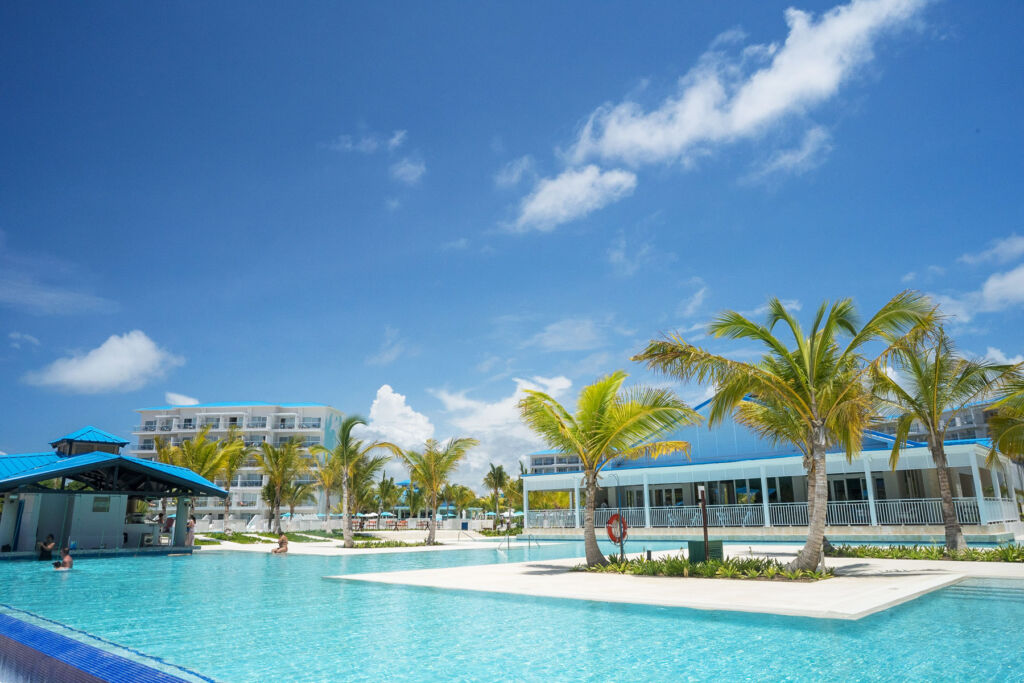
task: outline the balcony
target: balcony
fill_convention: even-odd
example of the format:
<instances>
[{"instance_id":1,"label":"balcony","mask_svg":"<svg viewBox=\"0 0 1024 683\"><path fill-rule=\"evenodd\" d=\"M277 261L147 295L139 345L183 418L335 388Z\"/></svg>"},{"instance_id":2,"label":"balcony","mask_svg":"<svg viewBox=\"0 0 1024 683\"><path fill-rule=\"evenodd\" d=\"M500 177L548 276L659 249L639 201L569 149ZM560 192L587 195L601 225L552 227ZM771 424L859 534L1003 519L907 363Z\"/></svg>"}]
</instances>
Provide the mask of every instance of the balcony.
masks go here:
<instances>
[{"instance_id":1,"label":"balcony","mask_svg":"<svg viewBox=\"0 0 1024 683\"><path fill-rule=\"evenodd\" d=\"M321 427L321 420L318 418L314 419L303 419L299 424L298 428L304 430L319 430Z\"/></svg>"},{"instance_id":2,"label":"balcony","mask_svg":"<svg viewBox=\"0 0 1024 683\"><path fill-rule=\"evenodd\" d=\"M274 424L273 429L278 430L292 430L296 429L296 424L293 420L292 422L278 422Z\"/></svg>"},{"instance_id":3,"label":"balcony","mask_svg":"<svg viewBox=\"0 0 1024 683\"><path fill-rule=\"evenodd\" d=\"M254 418L246 421L246 429L264 430L267 429L267 418Z\"/></svg>"},{"instance_id":4,"label":"balcony","mask_svg":"<svg viewBox=\"0 0 1024 683\"><path fill-rule=\"evenodd\" d=\"M156 450L154 442L141 442L136 444L135 451L138 452L155 452Z\"/></svg>"}]
</instances>

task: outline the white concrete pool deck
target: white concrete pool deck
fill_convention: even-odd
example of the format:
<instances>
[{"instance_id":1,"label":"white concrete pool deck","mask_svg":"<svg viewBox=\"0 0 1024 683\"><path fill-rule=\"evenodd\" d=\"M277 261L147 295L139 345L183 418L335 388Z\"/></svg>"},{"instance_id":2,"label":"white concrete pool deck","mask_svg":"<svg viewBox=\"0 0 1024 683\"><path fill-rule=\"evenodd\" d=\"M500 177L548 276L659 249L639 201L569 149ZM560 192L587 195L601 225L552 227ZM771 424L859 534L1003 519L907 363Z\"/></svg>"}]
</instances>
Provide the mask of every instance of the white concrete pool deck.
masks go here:
<instances>
[{"instance_id":1,"label":"white concrete pool deck","mask_svg":"<svg viewBox=\"0 0 1024 683\"><path fill-rule=\"evenodd\" d=\"M393 553L491 549L506 548L505 540L481 538L470 540L464 535L460 538L457 532L443 530L438 532L437 541L442 545L426 546L370 548L343 548L341 538L321 541L299 542L290 542L288 555L305 555L336 556ZM200 546L202 553L212 552L235 551L262 553L270 553L271 549L276 548L276 542L241 544L222 540L219 545ZM418 531L390 533L379 535L379 540L401 540L407 542L422 542L425 538L425 532ZM540 545L537 541L522 542L511 540L511 548Z\"/></svg>"},{"instance_id":2,"label":"white concrete pool deck","mask_svg":"<svg viewBox=\"0 0 1024 683\"><path fill-rule=\"evenodd\" d=\"M576 572L571 569L582 561L578 558L570 559L335 576L324 578L454 590L461 590L670 607L764 613L806 617L856 620L969 577L1024 579L1024 564L997 563L829 558L828 564L836 569L837 577L817 582L801 582L658 577ZM783 561L794 556L799 546L756 546L728 549L731 556L773 556ZM660 551L655 557L672 552Z\"/></svg>"}]
</instances>

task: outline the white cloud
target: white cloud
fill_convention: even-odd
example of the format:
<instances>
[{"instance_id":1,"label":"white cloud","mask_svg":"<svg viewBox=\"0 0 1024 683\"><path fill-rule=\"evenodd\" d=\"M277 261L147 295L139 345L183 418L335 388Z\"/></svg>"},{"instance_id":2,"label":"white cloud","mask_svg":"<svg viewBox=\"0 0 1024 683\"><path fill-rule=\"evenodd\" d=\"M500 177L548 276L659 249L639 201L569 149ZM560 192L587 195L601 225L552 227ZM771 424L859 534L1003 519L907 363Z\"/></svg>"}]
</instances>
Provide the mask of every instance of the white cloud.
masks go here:
<instances>
[{"instance_id":1,"label":"white cloud","mask_svg":"<svg viewBox=\"0 0 1024 683\"><path fill-rule=\"evenodd\" d=\"M112 391L129 391L139 388L152 379L164 376L168 370L184 364L184 359L161 348L139 329L120 335L113 335L98 347L89 351L58 359L45 368L26 374L23 380L32 385L57 388L76 393L98 393Z\"/></svg>"},{"instance_id":2,"label":"white cloud","mask_svg":"<svg viewBox=\"0 0 1024 683\"><path fill-rule=\"evenodd\" d=\"M818 126L812 128L806 132L799 146L792 149L778 151L752 173L748 178L752 180L760 180L775 175L788 173L799 175L820 165L832 148L829 133L822 127Z\"/></svg>"},{"instance_id":3,"label":"white cloud","mask_svg":"<svg viewBox=\"0 0 1024 683\"><path fill-rule=\"evenodd\" d=\"M700 277L691 278L690 285L696 287L694 292L688 297L679 303L676 310L676 315L682 318L689 318L693 316L698 312L706 297L708 288Z\"/></svg>"},{"instance_id":4,"label":"white cloud","mask_svg":"<svg viewBox=\"0 0 1024 683\"><path fill-rule=\"evenodd\" d=\"M40 342L37 338L29 334L14 331L9 333L8 337L10 340L10 346L15 349L20 349L24 343L34 346L39 346Z\"/></svg>"},{"instance_id":5,"label":"white cloud","mask_svg":"<svg viewBox=\"0 0 1024 683\"><path fill-rule=\"evenodd\" d=\"M990 248L980 252L966 253L959 257L958 261L972 265L987 262L1005 263L1024 255L1024 237L1014 233L1007 237L993 241Z\"/></svg>"},{"instance_id":6,"label":"white cloud","mask_svg":"<svg viewBox=\"0 0 1024 683\"><path fill-rule=\"evenodd\" d=\"M995 347L989 346L984 357L995 363L1000 364L1014 365L1024 362L1024 355L1019 354L1012 357L1008 356L1001 350Z\"/></svg>"},{"instance_id":7,"label":"white cloud","mask_svg":"<svg viewBox=\"0 0 1024 683\"><path fill-rule=\"evenodd\" d=\"M855 0L849 4L833 8L816 20L811 14L790 7L784 14L790 31L783 44L753 45L744 49L739 58L730 59L715 49L704 54L697 65L681 80L678 92L647 113L639 104L629 101L600 107L589 117L569 155L576 164L595 158L633 165L681 160L697 148L754 136L787 116L800 113L833 97L841 86L873 58L872 46L884 32L903 26L925 4L923 0Z\"/></svg>"},{"instance_id":8,"label":"white cloud","mask_svg":"<svg viewBox=\"0 0 1024 683\"><path fill-rule=\"evenodd\" d=\"M911 282L917 278L917 273L913 271L904 274L901 278L901 282L906 283Z\"/></svg>"},{"instance_id":9,"label":"white cloud","mask_svg":"<svg viewBox=\"0 0 1024 683\"><path fill-rule=\"evenodd\" d=\"M507 188L517 185L524 177L534 175L533 170L534 163L531 155L525 155L507 163L495 176L495 183L498 187Z\"/></svg>"},{"instance_id":10,"label":"white cloud","mask_svg":"<svg viewBox=\"0 0 1024 683\"><path fill-rule=\"evenodd\" d=\"M469 240L464 237L460 238L443 243L440 247L442 251L455 250L464 250L468 248L470 244Z\"/></svg>"},{"instance_id":11,"label":"white cloud","mask_svg":"<svg viewBox=\"0 0 1024 683\"><path fill-rule=\"evenodd\" d=\"M418 183L427 170L424 161L409 157L405 157L391 166L390 173L394 179L409 185L414 185Z\"/></svg>"},{"instance_id":12,"label":"white cloud","mask_svg":"<svg viewBox=\"0 0 1024 683\"><path fill-rule=\"evenodd\" d=\"M1024 304L1024 263L1009 271L994 273L988 277L979 290L957 295L931 294L931 298L938 304L943 312L957 318L960 323L967 323L978 313L992 313L1017 307Z\"/></svg>"},{"instance_id":13,"label":"white cloud","mask_svg":"<svg viewBox=\"0 0 1024 683\"><path fill-rule=\"evenodd\" d=\"M366 135L356 138L347 134L337 136L339 137L326 145L330 150L341 152L349 152L354 151L366 154L371 154L379 148L380 142L376 136L372 135Z\"/></svg>"},{"instance_id":14,"label":"white cloud","mask_svg":"<svg viewBox=\"0 0 1024 683\"><path fill-rule=\"evenodd\" d=\"M353 431L360 437L392 442L402 448L421 448L425 440L434 436L434 426L427 416L412 409L406 402L406 396L398 393L389 385L385 384L379 388L370 409L368 424Z\"/></svg>"},{"instance_id":15,"label":"white cloud","mask_svg":"<svg viewBox=\"0 0 1024 683\"><path fill-rule=\"evenodd\" d=\"M171 405L190 406L199 404L199 399L182 394L173 392L165 392L165 402Z\"/></svg>"},{"instance_id":16,"label":"white cloud","mask_svg":"<svg viewBox=\"0 0 1024 683\"><path fill-rule=\"evenodd\" d=\"M380 348L376 353L371 355L366 358L366 363L370 365L385 366L389 365L399 358L402 354L408 350L405 342L399 335L399 330L388 326L385 329L385 336Z\"/></svg>"},{"instance_id":17,"label":"white cloud","mask_svg":"<svg viewBox=\"0 0 1024 683\"><path fill-rule=\"evenodd\" d=\"M638 245L632 246L628 245L625 235L620 233L618 237L613 241L607 251L608 260L616 274L627 277L636 274L641 268L653 255L654 249L652 244L648 242L642 242Z\"/></svg>"},{"instance_id":18,"label":"white cloud","mask_svg":"<svg viewBox=\"0 0 1024 683\"><path fill-rule=\"evenodd\" d=\"M574 220L630 195L634 191L637 180L634 173L619 169L602 171L595 165L589 165L579 169L569 169L554 178L546 178L539 181L532 193L522 199L519 215L514 227L515 231L526 231L532 229L547 231L554 229L557 225Z\"/></svg>"},{"instance_id":19,"label":"white cloud","mask_svg":"<svg viewBox=\"0 0 1024 683\"><path fill-rule=\"evenodd\" d=\"M524 379L514 378L515 388L511 394L492 402L469 398L466 391L452 392L444 390L431 391L442 403L457 436L466 436L478 439L481 445L471 451L455 478L479 491L483 488L481 481L490 463L501 464L514 476L518 473L518 462L521 457L543 446L543 442L521 421L517 405L526 390L541 390L563 403L573 382L563 376Z\"/></svg>"},{"instance_id":20,"label":"white cloud","mask_svg":"<svg viewBox=\"0 0 1024 683\"><path fill-rule=\"evenodd\" d=\"M404 142L407 135L407 131L403 129L404 130L396 130L388 140L387 143L388 150L394 150L400 147Z\"/></svg>"},{"instance_id":21,"label":"white cloud","mask_svg":"<svg viewBox=\"0 0 1024 683\"><path fill-rule=\"evenodd\" d=\"M748 318L764 315L768 313L769 307L767 303L752 309L738 312ZM798 312L802 309L802 305L800 301L795 299L781 299L780 301L784 308L789 310Z\"/></svg>"},{"instance_id":22,"label":"white cloud","mask_svg":"<svg viewBox=\"0 0 1024 683\"><path fill-rule=\"evenodd\" d=\"M524 346L535 346L547 351L582 351L595 349L605 344L604 326L589 318L566 318L550 324L525 342Z\"/></svg>"}]
</instances>

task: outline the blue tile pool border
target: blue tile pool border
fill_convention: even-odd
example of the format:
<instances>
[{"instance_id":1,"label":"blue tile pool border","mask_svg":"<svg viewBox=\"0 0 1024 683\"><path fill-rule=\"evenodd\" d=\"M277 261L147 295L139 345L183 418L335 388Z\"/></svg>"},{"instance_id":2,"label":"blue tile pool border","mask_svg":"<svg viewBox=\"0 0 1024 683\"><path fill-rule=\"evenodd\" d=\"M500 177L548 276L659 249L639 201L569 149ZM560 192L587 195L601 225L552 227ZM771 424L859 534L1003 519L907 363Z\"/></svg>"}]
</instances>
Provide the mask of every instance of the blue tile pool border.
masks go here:
<instances>
[{"instance_id":1,"label":"blue tile pool border","mask_svg":"<svg viewBox=\"0 0 1024 683\"><path fill-rule=\"evenodd\" d=\"M0 663L29 680L54 680L92 683L96 681L115 683L143 682L148 683L182 683L196 678L208 681L213 680L189 671L191 679L182 678L44 628L7 614L0 613ZM8 610L22 611L7 605L3 605ZM104 642L98 638L82 632L92 638ZM26 613L36 618L46 619Z\"/></svg>"}]
</instances>

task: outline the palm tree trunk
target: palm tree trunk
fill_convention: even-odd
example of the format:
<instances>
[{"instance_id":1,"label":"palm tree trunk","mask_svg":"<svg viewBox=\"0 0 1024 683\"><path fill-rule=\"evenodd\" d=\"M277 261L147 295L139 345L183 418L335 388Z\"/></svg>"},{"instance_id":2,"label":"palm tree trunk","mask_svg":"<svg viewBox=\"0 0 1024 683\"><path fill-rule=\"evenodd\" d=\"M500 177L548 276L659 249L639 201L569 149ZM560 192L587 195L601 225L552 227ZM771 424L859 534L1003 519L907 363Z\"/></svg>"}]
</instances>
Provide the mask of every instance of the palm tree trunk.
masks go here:
<instances>
[{"instance_id":1,"label":"palm tree trunk","mask_svg":"<svg viewBox=\"0 0 1024 683\"><path fill-rule=\"evenodd\" d=\"M950 483L949 470L943 446L939 443L931 448L932 456L936 469L941 501L941 506L945 530L945 540L946 548L951 551L966 549L966 543L957 516Z\"/></svg>"},{"instance_id":2,"label":"palm tree trunk","mask_svg":"<svg viewBox=\"0 0 1024 683\"><path fill-rule=\"evenodd\" d=\"M275 529L275 533L279 535L282 533L280 512L281 494L281 488L277 487L275 490L275 497L272 512L274 519Z\"/></svg>"},{"instance_id":3,"label":"palm tree trunk","mask_svg":"<svg viewBox=\"0 0 1024 683\"><path fill-rule=\"evenodd\" d=\"M325 513L325 521L324 530L329 532L330 526L330 498L329 489L325 489L325 504L326 508Z\"/></svg>"},{"instance_id":4,"label":"palm tree trunk","mask_svg":"<svg viewBox=\"0 0 1024 683\"><path fill-rule=\"evenodd\" d=\"M434 544L436 535L437 502L437 498L432 496L431 501L431 509L433 510L433 514L431 518L428 522L428 535L425 543L429 546Z\"/></svg>"},{"instance_id":5,"label":"palm tree trunk","mask_svg":"<svg viewBox=\"0 0 1024 683\"><path fill-rule=\"evenodd\" d=\"M223 533L229 533L228 524L230 510L230 481L229 484L225 489L228 493L224 500L224 512Z\"/></svg>"},{"instance_id":6,"label":"palm tree trunk","mask_svg":"<svg viewBox=\"0 0 1024 683\"><path fill-rule=\"evenodd\" d=\"M595 505L597 485L597 477L596 472L587 472L585 485L586 491L586 502L584 514L584 530L585 552L588 566L603 565L608 564L608 560L603 554L598 545L594 523L595 517Z\"/></svg>"},{"instance_id":7,"label":"palm tree trunk","mask_svg":"<svg viewBox=\"0 0 1024 683\"><path fill-rule=\"evenodd\" d=\"M789 565L789 569L794 570L799 569L812 571L825 564L822 553L827 513L828 490L825 458L826 452L826 440L823 427L819 427L815 436L812 449L811 470L808 474L808 508L809 522L807 538L805 544L795 559Z\"/></svg>"},{"instance_id":8,"label":"palm tree trunk","mask_svg":"<svg viewBox=\"0 0 1024 683\"><path fill-rule=\"evenodd\" d=\"M342 477L342 499L343 521L343 546L346 548L354 548L354 543L351 522L351 517L349 513L349 500L348 477L346 472Z\"/></svg>"}]
</instances>

